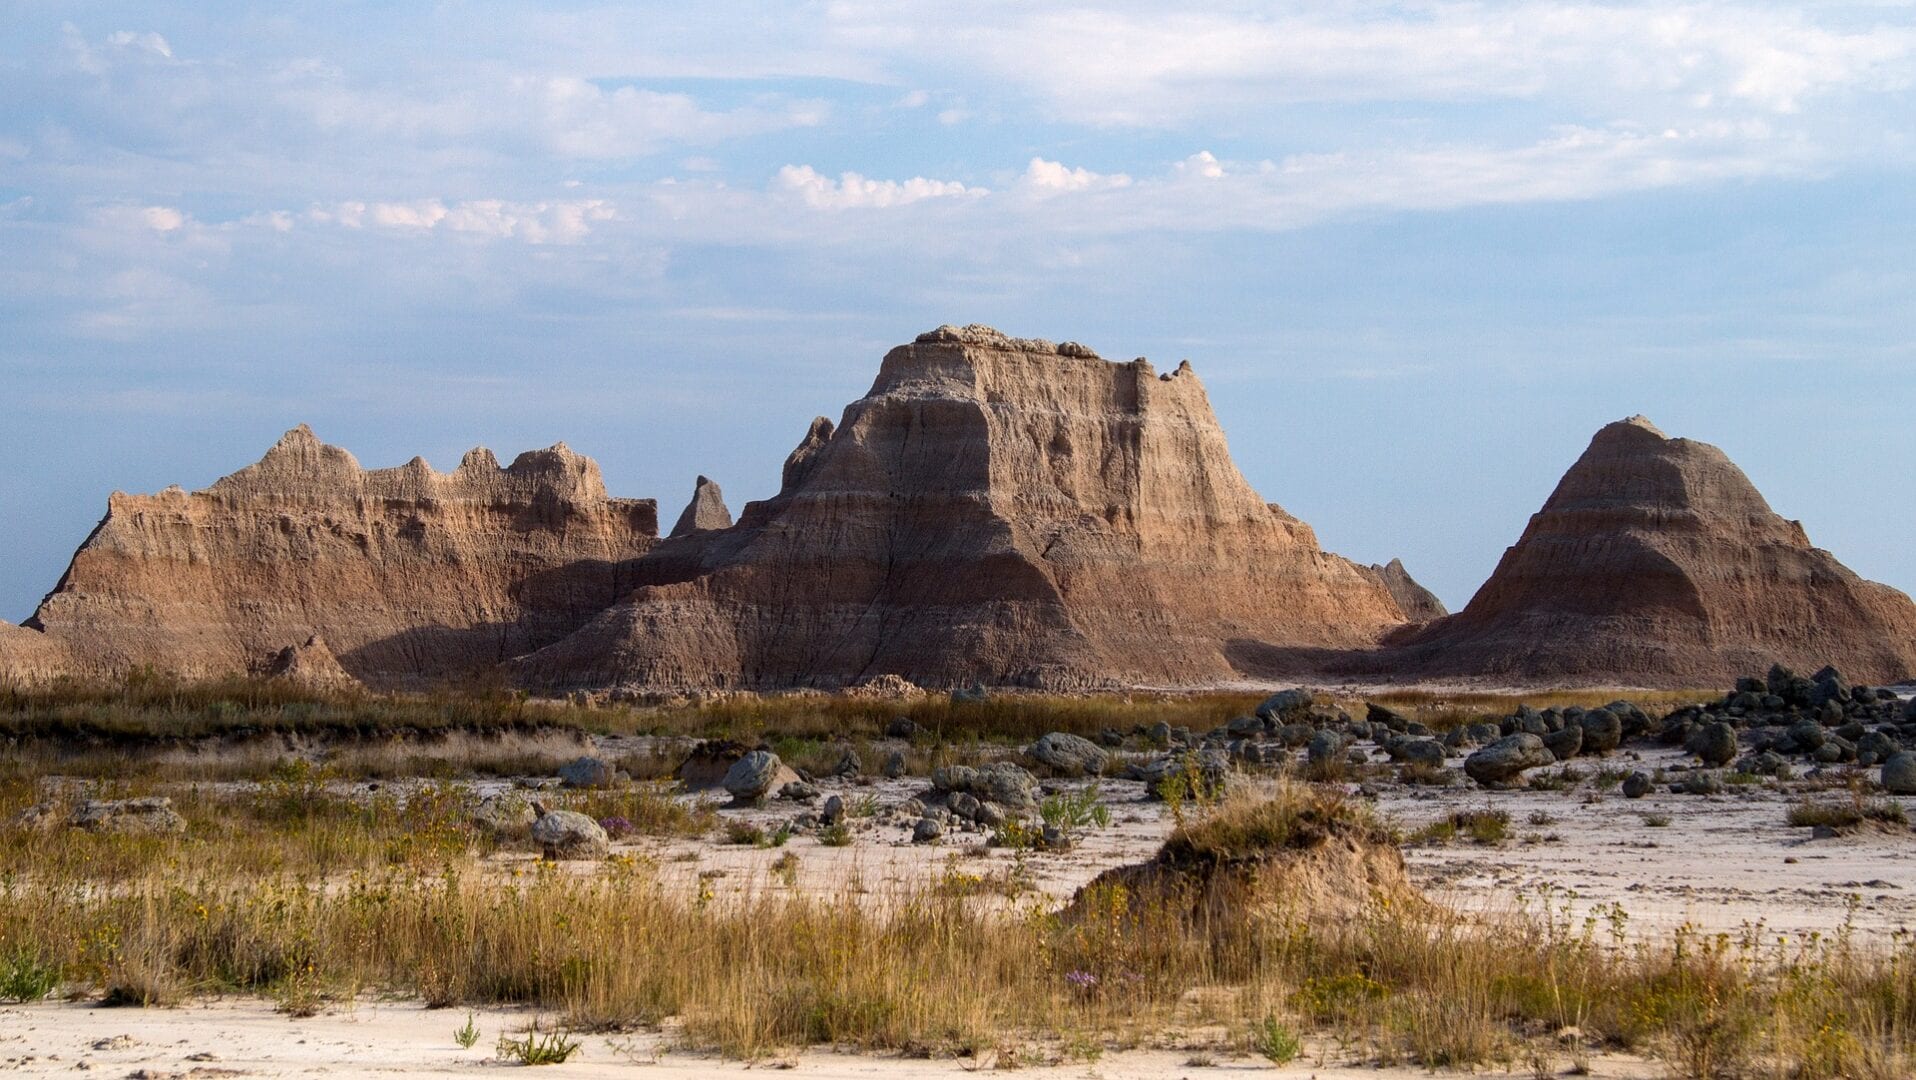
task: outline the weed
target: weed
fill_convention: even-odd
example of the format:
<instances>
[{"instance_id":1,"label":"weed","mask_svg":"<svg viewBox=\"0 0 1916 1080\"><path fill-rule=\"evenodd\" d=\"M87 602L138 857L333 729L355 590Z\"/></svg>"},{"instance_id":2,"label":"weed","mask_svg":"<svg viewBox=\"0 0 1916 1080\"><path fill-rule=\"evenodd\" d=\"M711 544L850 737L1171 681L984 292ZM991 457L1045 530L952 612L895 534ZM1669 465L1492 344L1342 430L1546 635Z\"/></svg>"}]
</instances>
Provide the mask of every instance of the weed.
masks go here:
<instances>
[{"instance_id":1,"label":"weed","mask_svg":"<svg viewBox=\"0 0 1916 1080\"><path fill-rule=\"evenodd\" d=\"M1250 1037L1251 1045L1259 1054L1277 1065L1283 1065L1295 1059L1300 1049L1300 1042L1297 1035L1278 1021L1275 1015L1267 1015L1263 1020L1253 1026Z\"/></svg>"},{"instance_id":2,"label":"weed","mask_svg":"<svg viewBox=\"0 0 1916 1080\"><path fill-rule=\"evenodd\" d=\"M0 959L0 1001L25 1003L39 1000L50 994L58 986L60 975L58 968L23 948L18 948Z\"/></svg>"},{"instance_id":3,"label":"weed","mask_svg":"<svg viewBox=\"0 0 1916 1080\"><path fill-rule=\"evenodd\" d=\"M1669 813L1652 811L1640 813L1639 818L1646 827L1657 828L1669 827L1672 823L1672 817Z\"/></svg>"},{"instance_id":4,"label":"weed","mask_svg":"<svg viewBox=\"0 0 1916 1080\"><path fill-rule=\"evenodd\" d=\"M818 833L819 843L824 846L835 847L849 846L853 840L853 833L848 823L842 820L833 823L820 829Z\"/></svg>"},{"instance_id":5,"label":"weed","mask_svg":"<svg viewBox=\"0 0 1916 1080\"><path fill-rule=\"evenodd\" d=\"M536 1022L517 1040L502 1035L496 1047L499 1058L527 1066L563 1064L579 1049L580 1043L561 1029L541 1033Z\"/></svg>"},{"instance_id":6,"label":"weed","mask_svg":"<svg viewBox=\"0 0 1916 1080\"><path fill-rule=\"evenodd\" d=\"M461 1027L455 1030L454 1037L456 1043L463 1049L470 1049L478 1043L481 1034L473 1014L468 1013L465 1024Z\"/></svg>"}]
</instances>

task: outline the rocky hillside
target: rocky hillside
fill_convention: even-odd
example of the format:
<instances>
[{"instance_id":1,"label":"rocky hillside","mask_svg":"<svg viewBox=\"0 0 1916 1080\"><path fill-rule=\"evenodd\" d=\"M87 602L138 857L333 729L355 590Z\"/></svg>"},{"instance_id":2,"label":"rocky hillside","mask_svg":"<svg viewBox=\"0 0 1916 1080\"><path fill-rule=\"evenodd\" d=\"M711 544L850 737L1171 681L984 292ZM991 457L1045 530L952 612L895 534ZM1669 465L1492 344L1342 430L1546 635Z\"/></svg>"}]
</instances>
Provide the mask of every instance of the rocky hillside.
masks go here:
<instances>
[{"instance_id":1,"label":"rocky hillside","mask_svg":"<svg viewBox=\"0 0 1916 1080\"><path fill-rule=\"evenodd\" d=\"M1740 469L1713 445L1667 437L1643 417L1603 427L1464 611L1428 626L1385 655L1382 670L1420 677L1487 676L1635 685L1705 686L1781 664L1805 671L1831 664L1868 682L1889 682L1916 674L1916 604L1898 590L1862 579L1809 541L1801 524L1776 514Z\"/></svg>"},{"instance_id":2,"label":"rocky hillside","mask_svg":"<svg viewBox=\"0 0 1916 1080\"><path fill-rule=\"evenodd\" d=\"M786 464L778 496L749 506L730 530L688 533L661 546L639 569L648 584L573 636L514 665L521 680L539 687L622 684L694 688L853 684L886 673L935 687L977 681L1059 689L1124 684L1187 684L1260 675L1310 653L1368 646L1405 619L1391 593L1369 569L1321 551L1310 527L1262 500L1236 470L1202 385L1188 364L1162 375L1143 359L1114 364L1077 345L1009 338L991 329L943 327L889 353L869 394L847 408L839 425L818 418Z\"/></svg>"},{"instance_id":3,"label":"rocky hillside","mask_svg":"<svg viewBox=\"0 0 1916 1080\"><path fill-rule=\"evenodd\" d=\"M196 493L173 488L153 496L113 494L105 516L29 624L0 630L0 673L112 675L145 665L191 677L264 671L286 647L323 636L346 671L377 686L480 672L566 636L629 590L633 563L657 542L656 504L608 497L597 465L563 446L524 454L504 469L487 449L472 450L452 474L436 473L420 458L395 469L363 470L347 451L323 444L303 425L287 433L260 461Z\"/></svg>"}]
</instances>

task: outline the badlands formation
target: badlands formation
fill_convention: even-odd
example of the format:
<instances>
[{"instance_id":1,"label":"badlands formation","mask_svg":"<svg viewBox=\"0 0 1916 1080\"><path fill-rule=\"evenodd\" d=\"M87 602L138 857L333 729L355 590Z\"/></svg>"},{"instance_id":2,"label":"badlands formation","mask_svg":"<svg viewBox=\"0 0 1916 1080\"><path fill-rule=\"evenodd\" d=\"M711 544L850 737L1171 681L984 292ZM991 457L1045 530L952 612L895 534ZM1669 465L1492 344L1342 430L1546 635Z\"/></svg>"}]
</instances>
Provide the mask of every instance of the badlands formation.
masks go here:
<instances>
[{"instance_id":1,"label":"badlands formation","mask_svg":"<svg viewBox=\"0 0 1916 1080\"><path fill-rule=\"evenodd\" d=\"M1312 528L1254 493L1233 462L1203 386L1187 363L1161 375L1147 361L1109 362L1080 345L1013 338L978 326L940 328L888 353L872 389L834 422L818 417L785 463L780 493L732 516L717 485L702 475L669 537L659 539L654 501L609 498L596 464L560 445L501 466L479 449L448 475L415 461L370 472L300 426L257 463L200 491L110 497L107 514L31 621L0 627L0 678L113 677L144 665L190 677L273 673L336 685L399 687L498 673L540 691L611 687L652 691L851 686L888 676L935 688L981 684L1076 690L1137 686L1188 687L1338 674L1376 678L1701 686L1782 664L1807 671L1828 664L1875 684L1916 674L1916 605L1898 591L1860 579L1775 513L1719 449L1663 435L1640 418L1604 427L1466 610L1452 616L1396 562L1368 567L1320 550Z\"/></svg>"},{"instance_id":2,"label":"badlands formation","mask_svg":"<svg viewBox=\"0 0 1916 1080\"><path fill-rule=\"evenodd\" d=\"M1414 677L1491 676L1514 680L1558 679L1590 683L1692 687L1724 683L1779 663L1807 671L1830 664L1865 682L1892 682L1916 674L1916 604L1894 588L1862 579L1808 539L1801 523L1778 516L1739 468L1716 446L1665 435L1640 415L1602 428L1464 611L1424 627L1372 661L1376 669Z\"/></svg>"},{"instance_id":3,"label":"badlands formation","mask_svg":"<svg viewBox=\"0 0 1916 1080\"><path fill-rule=\"evenodd\" d=\"M628 589L633 564L657 541L654 502L608 498L597 465L563 446L524 454L503 469L488 450L474 449L451 474L438 474L419 458L395 469L363 470L347 451L323 444L303 425L287 433L259 462L194 493L173 488L152 496L113 494L105 517L75 555L71 566L28 624L0 630L0 674L114 676L145 666L193 678L268 672L283 650L302 645L300 671L313 665L303 654L311 638L324 638L312 654L328 677L336 666L374 685L400 685L470 675L565 637Z\"/></svg>"},{"instance_id":4,"label":"badlands formation","mask_svg":"<svg viewBox=\"0 0 1916 1080\"><path fill-rule=\"evenodd\" d=\"M1202 385L1187 364L1161 375L1146 360L1110 363L1080 345L1009 338L988 327L944 328L890 351L869 394L848 407L840 423L818 418L786 464L778 496L747 506L735 528L684 536L641 566L647 584L570 638L514 664L521 680L540 687L623 685L673 688L843 686L890 674L933 687L979 682L1066 690L1135 684L1192 685L1257 676L1288 649L1340 650L1370 646L1406 618L1379 575L1320 548L1310 527L1257 496L1234 466Z\"/></svg>"}]
</instances>

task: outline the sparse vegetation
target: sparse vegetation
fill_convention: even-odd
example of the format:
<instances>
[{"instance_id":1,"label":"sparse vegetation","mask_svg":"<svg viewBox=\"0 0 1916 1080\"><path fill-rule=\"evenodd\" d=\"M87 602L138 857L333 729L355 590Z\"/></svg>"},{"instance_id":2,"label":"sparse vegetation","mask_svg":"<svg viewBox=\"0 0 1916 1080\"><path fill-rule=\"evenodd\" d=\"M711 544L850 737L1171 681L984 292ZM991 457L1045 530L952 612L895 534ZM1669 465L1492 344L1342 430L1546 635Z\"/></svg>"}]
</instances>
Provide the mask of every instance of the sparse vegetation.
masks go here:
<instances>
[{"instance_id":1,"label":"sparse vegetation","mask_svg":"<svg viewBox=\"0 0 1916 1080\"><path fill-rule=\"evenodd\" d=\"M1866 799L1859 792L1848 802L1819 801L1806 798L1790 807L1786 819L1789 825L1804 828L1822 826L1840 830L1851 829L1868 822L1904 826L1909 824L1906 812L1899 802L1888 798Z\"/></svg>"},{"instance_id":2,"label":"sparse vegetation","mask_svg":"<svg viewBox=\"0 0 1916 1080\"><path fill-rule=\"evenodd\" d=\"M465 1024L461 1027L455 1030L454 1037L456 1043L463 1049L470 1049L477 1044L480 1037L480 1033L473 1014L468 1013Z\"/></svg>"},{"instance_id":3,"label":"sparse vegetation","mask_svg":"<svg viewBox=\"0 0 1916 1080\"><path fill-rule=\"evenodd\" d=\"M581 1044L562 1029L542 1032L536 1023L518 1039L502 1035L497 1046L497 1054L500 1059L527 1066L565 1064L578 1050Z\"/></svg>"},{"instance_id":4,"label":"sparse vegetation","mask_svg":"<svg viewBox=\"0 0 1916 1080\"><path fill-rule=\"evenodd\" d=\"M1511 819L1507 811L1487 808L1457 810L1424 826L1411 837L1411 842L1438 845L1449 843L1461 836L1481 845L1492 846L1501 844L1508 839ZM1546 820L1538 822L1536 813L1532 815L1531 824L1550 824L1550 816L1539 811Z\"/></svg>"}]
</instances>

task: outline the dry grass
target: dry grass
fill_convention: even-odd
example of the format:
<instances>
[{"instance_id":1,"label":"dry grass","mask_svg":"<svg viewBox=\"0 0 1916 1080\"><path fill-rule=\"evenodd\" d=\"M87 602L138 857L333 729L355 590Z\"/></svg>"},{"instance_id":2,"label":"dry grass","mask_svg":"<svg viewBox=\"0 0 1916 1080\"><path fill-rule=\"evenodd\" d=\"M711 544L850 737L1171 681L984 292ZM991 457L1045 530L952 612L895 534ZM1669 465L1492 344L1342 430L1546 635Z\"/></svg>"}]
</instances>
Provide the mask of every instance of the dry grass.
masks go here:
<instances>
[{"instance_id":1,"label":"dry grass","mask_svg":"<svg viewBox=\"0 0 1916 1080\"><path fill-rule=\"evenodd\" d=\"M1631 1047L1659 1055L1679 1076L1906 1076L1916 1044L1916 948L1906 939L1866 946L1845 933L1809 940L1681 934L1655 942L1630 937L1623 916L1576 921L1557 897L1486 919L1376 895L1356 917L1335 919L1250 903L1204 920L1175 905L1132 906L1108 891L1087 894L1067 917L1004 898L1013 882L965 881L887 895L807 896L773 884L723 899L676 890L645 860L616 860L587 875L537 862L503 871L464 824L456 799L438 794L377 812L312 798L308 778L288 774L282 789L241 804L184 799L188 836L140 839L69 832L8 834L0 877L0 965L26 972L13 983L38 988L52 971L66 991L133 1003L163 1003L211 992L265 993L293 1013L368 991L415 995L435 1004L527 1003L559 1014L573 1028L647 1027L676 1016L689 1042L750 1058L812 1043L962 1056L1044 1037L1086 1049L1138 1043L1165 1031L1221 1030L1217 1049L1280 1046L1282 1032L1331 1034L1379 1059L1439 1066L1510 1066L1543 1052L1561 1027L1578 1027L1591 1047ZM1172 845L1196 860L1244 862L1308 847L1319 834L1389 839L1358 805L1333 788L1291 783L1209 805L1192 804Z\"/></svg>"}]
</instances>

